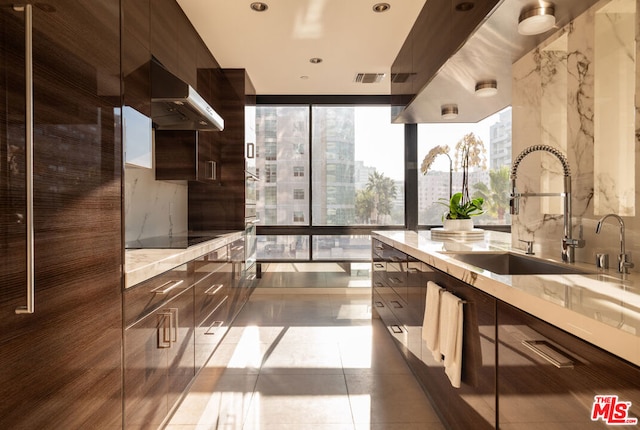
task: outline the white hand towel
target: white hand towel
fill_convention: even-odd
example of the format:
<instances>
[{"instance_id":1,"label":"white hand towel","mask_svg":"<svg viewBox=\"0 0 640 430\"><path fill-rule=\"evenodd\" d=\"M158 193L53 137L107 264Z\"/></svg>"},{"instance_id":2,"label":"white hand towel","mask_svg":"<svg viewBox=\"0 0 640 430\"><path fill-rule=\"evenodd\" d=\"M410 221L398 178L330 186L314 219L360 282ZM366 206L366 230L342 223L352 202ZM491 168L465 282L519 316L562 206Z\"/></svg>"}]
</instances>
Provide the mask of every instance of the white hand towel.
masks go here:
<instances>
[{"instance_id":1,"label":"white hand towel","mask_svg":"<svg viewBox=\"0 0 640 430\"><path fill-rule=\"evenodd\" d=\"M440 343L440 349L444 357L444 362L445 372L449 379L453 387L459 388L461 382L462 360L463 320L463 305L462 300L448 292L444 291L440 300L440 329L439 333Z\"/></svg>"},{"instance_id":2,"label":"white hand towel","mask_svg":"<svg viewBox=\"0 0 640 430\"><path fill-rule=\"evenodd\" d=\"M439 363L442 359L440 351L439 335L440 313L440 300L441 294L444 290L440 286L430 280L427 284L427 288L425 308L422 331L422 338L426 341L426 345L432 353L434 358Z\"/></svg>"}]
</instances>

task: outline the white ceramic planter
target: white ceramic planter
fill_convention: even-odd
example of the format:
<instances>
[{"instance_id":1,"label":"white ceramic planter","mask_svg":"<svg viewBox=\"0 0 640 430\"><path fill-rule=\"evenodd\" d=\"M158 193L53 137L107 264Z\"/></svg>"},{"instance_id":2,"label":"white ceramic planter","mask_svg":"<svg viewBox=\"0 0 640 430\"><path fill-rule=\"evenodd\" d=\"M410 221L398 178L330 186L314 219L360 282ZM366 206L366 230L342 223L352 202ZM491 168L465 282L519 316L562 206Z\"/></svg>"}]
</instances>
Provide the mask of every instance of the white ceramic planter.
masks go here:
<instances>
[{"instance_id":1,"label":"white ceramic planter","mask_svg":"<svg viewBox=\"0 0 640 430\"><path fill-rule=\"evenodd\" d=\"M472 219L443 219L443 229L446 231L468 231L473 230L474 226Z\"/></svg>"}]
</instances>

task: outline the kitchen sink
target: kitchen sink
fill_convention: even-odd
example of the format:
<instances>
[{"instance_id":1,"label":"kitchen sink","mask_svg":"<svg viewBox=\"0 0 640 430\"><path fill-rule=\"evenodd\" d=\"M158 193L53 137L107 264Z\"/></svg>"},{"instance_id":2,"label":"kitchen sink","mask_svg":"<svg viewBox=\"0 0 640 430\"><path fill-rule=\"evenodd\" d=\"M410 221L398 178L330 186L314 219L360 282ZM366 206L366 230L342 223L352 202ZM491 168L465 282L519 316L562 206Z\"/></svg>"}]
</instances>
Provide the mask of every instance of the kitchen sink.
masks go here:
<instances>
[{"instance_id":1,"label":"kitchen sink","mask_svg":"<svg viewBox=\"0 0 640 430\"><path fill-rule=\"evenodd\" d=\"M460 261L489 271L497 274L512 275L560 274L588 274L592 272L579 267L561 263L556 263L536 258L523 255L506 252L477 252L473 253L446 253L448 256Z\"/></svg>"}]
</instances>

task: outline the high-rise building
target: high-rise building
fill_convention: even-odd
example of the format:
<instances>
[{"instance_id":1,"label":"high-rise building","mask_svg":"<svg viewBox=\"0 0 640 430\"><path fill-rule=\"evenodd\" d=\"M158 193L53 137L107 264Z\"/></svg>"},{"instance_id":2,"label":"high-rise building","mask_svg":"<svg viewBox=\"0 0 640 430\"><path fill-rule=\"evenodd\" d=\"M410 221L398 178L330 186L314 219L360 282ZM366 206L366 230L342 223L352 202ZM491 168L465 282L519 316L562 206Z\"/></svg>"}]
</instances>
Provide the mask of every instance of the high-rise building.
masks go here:
<instances>
[{"instance_id":1,"label":"high-rise building","mask_svg":"<svg viewBox=\"0 0 640 430\"><path fill-rule=\"evenodd\" d=\"M321 107L313 109L313 143L309 143L309 111L307 107L291 107L259 106L256 111L256 166L260 180L258 188L257 210L262 223L268 225L348 225L353 223L355 218L355 135L353 107ZM313 186L313 210L309 214L310 192L310 175ZM313 166L309 162L310 147L312 151Z\"/></svg>"},{"instance_id":2,"label":"high-rise building","mask_svg":"<svg viewBox=\"0 0 640 430\"><path fill-rule=\"evenodd\" d=\"M497 170L502 166L511 164L512 148L511 132L512 128L512 112L510 108L500 112L498 122L490 126L490 144L489 165L491 170Z\"/></svg>"}]
</instances>

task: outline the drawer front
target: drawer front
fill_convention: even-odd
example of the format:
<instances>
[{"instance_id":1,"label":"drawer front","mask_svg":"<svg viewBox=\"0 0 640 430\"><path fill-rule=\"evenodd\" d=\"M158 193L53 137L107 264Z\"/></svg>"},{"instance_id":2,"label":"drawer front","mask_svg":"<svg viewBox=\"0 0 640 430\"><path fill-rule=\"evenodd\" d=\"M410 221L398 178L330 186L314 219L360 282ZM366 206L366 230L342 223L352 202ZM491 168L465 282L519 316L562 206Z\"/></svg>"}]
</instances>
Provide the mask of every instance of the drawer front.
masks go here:
<instances>
[{"instance_id":1,"label":"drawer front","mask_svg":"<svg viewBox=\"0 0 640 430\"><path fill-rule=\"evenodd\" d=\"M373 238L372 247L372 252L373 260L376 261L399 262L406 261L406 255L400 251L397 250L391 246Z\"/></svg>"},{"instance_id":2,"label":"drawer front","mask_svg":"<svg viewBox=\"0 0 640 430\"><path fill-rule=\"evenodd\" d=\"M231 284L232 281L230 268L232 263L225 263L225 266L218 271L212 274L202 281L195 285L195 293L196 297L195 302L196 316L195 320L197 326L201 325L215 309L222 307L227 307L230 300Z\"/></svg>"},{"instance_id":3,"label":"drawer front","mask_svg":"<svg viewBox=\"0 0 640 430\"><path fill-rule=\"evenodd\" d=\"M125 326L128 326L143 318L147 315L160 307L188 289L192 285L193 275L193 267L192 263L187 263L173 269L129 289L125 291L124 298Z\"/></svg>"},{"instance_id":4,"label":"drawer front","mask_svg":"<svg viewBox=\"0 0 640 430\"><path fill-rule=\"evenodd\" d=\"M214 273L224 268L228 263L230 257L229 254L229 247L225 245L193 261L194 267L194 283L196 284L204 280Z\"/></svg>"},{"instance_id":5,"label":"drawer front","mask_svg":"<svg viewBox=\"0 0 640 430\"><path fill-rule=\"evenodd\" d=\"M230 317L230 310L233 302L231 294L232 290L231 284L232 280L231 263L227 263L222 269L206 278L206 280L195 285L196 292L195 305L196 310L195 327L195 362L197 371L205 364L228 329Z\"/></svg>"}]
</instances>

